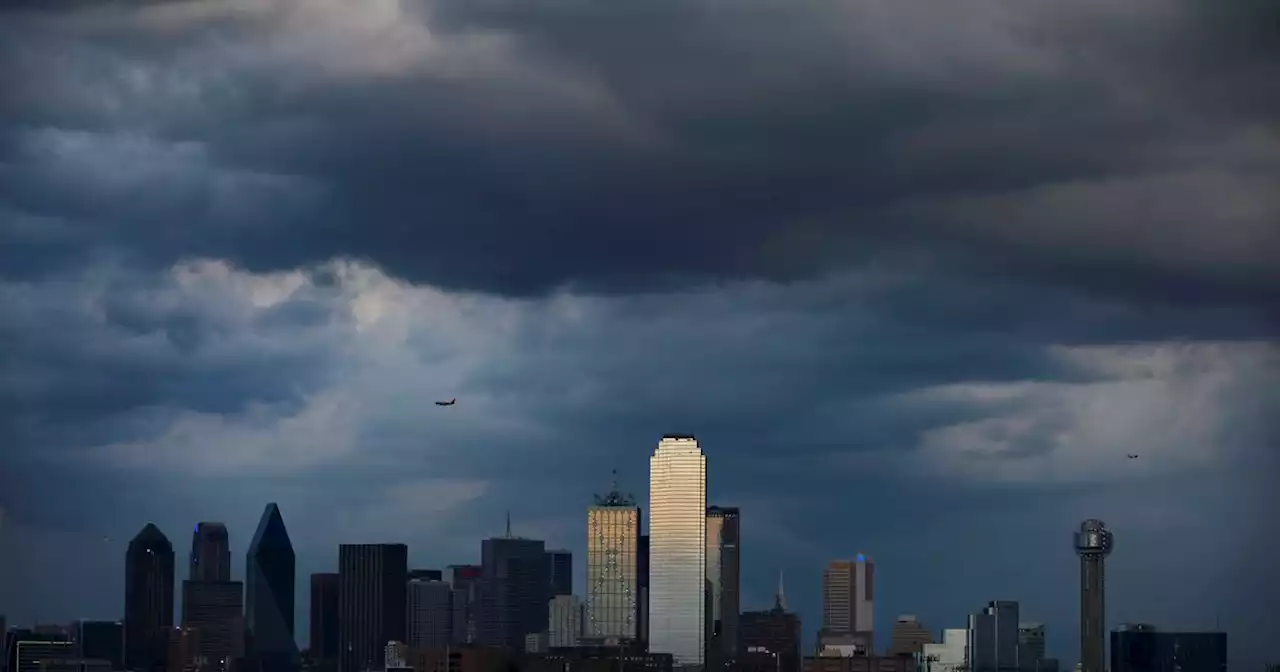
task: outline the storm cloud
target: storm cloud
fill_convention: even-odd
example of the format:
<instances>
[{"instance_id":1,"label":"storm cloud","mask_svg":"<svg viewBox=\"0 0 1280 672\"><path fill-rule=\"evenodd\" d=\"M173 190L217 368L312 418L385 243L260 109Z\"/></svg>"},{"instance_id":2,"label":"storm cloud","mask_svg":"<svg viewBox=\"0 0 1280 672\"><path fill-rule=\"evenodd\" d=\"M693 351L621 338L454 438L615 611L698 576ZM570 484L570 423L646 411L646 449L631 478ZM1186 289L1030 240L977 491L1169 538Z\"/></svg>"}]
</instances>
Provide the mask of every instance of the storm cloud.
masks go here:
<instances>
[{"instance_id":1,"label":"storm cloud","mask_svg":"<svg viewBox=\"0 0 1280 672\"><path fill-rule=\"evenodd\" d=\"M1103 517L1121 540L1109 570L1111 618L1207 629L1219 611L1233 639L1233 661L1261 661L1274 618L1274 526L1267 519L1280 397L1280 8L1262 0L780 2L772 0L596 1L193 0L178 2L11 2L0 4L0 490L1 586L10 620L118 616L124 541L153 518L180 547L195 520L225 520L242 547L265 501L279 501L306 572L332 570L338 542L406 541L422 566L471 561L511 509L519 532L581 551L582 509L615 467L643 502L648 453L664 431L696 432L709 456L711 500L744 508L746 606L766 606L779 568L809 632L815 629L820 566L863 550L880 561L880 620L917 612L931 628L953 627L988 599L1021 599L1028 617L1049 623L1053 653L1075 660L1070 530L1081 518Z\"/></svg>"}]
</instances>

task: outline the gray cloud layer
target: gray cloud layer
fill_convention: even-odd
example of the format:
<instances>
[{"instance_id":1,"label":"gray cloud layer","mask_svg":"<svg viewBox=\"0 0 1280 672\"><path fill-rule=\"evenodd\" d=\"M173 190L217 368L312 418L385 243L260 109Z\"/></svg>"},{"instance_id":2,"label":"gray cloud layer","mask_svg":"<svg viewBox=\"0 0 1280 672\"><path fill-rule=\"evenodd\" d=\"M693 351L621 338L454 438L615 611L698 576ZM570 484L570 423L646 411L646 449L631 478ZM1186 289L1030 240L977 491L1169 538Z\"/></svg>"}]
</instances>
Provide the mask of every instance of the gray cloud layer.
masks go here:
<instances>
[{"instance_id":1,"label":"gray cloud layer","mask_svg":"<svg viewBox=\"0 0 1280 672\"><path fill-rule=\"evenodd\" d=\"M779 566L812 630L818 568L826 558L867 550L881 561L883 617L918 611L932 628L953 626L985 600L1012 596L1052 627L1055 647L1070 661L1074 617L1066 536L1079 519L1099 514L1118 528L1111 617L1205 628L1220 609L1240 660L1258 659L1275 616L1257 606L1273 587L1266 473L1274 473L1280 249L1280 33L1273 3L1148 0L1105 2L740 2L552 3L233 0L223 2L5 3L0 19L0 418L6 441L0 492L7 552L0 578L15 618L116 615L122 541L155 518L181 548L195 519L222 519L245 541L265 500L280 501L308 572L332 568L335 543L407 539L422 565L466 561L512 507L523 530L577 548L584 502L616 466L643 498L644 458L662 431L696 431L708 444L713 500L744 506L748 538L747 592L763 604ZM461 404L440 413L426 403L450 395Z\"/></svg>"}]
</instances>

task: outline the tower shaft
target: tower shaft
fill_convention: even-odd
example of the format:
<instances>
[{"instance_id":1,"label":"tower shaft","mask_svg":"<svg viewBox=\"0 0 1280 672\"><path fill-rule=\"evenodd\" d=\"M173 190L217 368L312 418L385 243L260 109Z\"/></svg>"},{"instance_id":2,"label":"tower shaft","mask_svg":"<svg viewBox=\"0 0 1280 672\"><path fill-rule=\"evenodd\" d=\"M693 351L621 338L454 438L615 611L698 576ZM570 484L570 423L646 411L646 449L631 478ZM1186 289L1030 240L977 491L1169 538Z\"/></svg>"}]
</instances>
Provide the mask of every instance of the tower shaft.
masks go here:
<instances>
[{"instance_id":1,"label":"tower shaft","mask_svg":"<svg viewBox=\"0 0 1280 672\"><path fill-rule=\"evenodd\" d=\"M1105 564L1103 555L1082 555L1080 561L1080 576L1081 594L1080 613L1081 617L1080 630L1080 659L1082 666L1081 672L1106 672L1105 653Z\"/></svg>"}]
</instances>

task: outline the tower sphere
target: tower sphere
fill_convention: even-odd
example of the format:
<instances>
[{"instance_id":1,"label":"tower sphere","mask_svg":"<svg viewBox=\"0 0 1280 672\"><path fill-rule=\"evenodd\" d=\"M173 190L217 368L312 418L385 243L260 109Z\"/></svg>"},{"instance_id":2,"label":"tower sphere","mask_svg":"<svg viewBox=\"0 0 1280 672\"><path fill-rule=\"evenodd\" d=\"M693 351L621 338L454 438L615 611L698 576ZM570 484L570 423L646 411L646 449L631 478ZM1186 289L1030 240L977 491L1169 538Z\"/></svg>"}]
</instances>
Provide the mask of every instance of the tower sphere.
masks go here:
<instances>
[{"instance_id":1,"label":"tower sphere","mask_svg":"<svg viewBox=\"0 0 1280 672\"><path fill-rule=\"evenodd\" d=\"M1110 554L1113 548L1113 535L1102 521L1095 519L1090 519L1083 522L1080 526L1080 530L1074 536L1076 553L1082 556L1106 556Z\"/></svg>"}]
</instances>

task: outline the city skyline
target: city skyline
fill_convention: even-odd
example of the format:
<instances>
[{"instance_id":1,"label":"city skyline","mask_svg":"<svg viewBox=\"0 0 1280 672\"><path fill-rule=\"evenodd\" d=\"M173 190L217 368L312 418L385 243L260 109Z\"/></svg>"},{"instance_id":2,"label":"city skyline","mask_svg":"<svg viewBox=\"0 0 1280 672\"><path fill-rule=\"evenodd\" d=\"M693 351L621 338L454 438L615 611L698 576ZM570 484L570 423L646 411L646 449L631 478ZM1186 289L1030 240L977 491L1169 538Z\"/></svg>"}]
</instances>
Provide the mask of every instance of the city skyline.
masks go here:
<instances>
[{"instance_id":1,"label":"city skyline","mask_svg":"<svg viewBox=\"0 0 1280 672\"><path fill-rule=\"evenodd\" d=\"M309 633L305 624L310 622L309 587L312 579L318 576L337 576L336 572L330 575L327 570L317 572L312 572L305 575L299 574L299 579L293 583L297 594L295 611L302 625L296 627L297 633L293 639L298 651L309 646ZM282 542L291 552L291 546L281 520L277 504L272 503L267 505L259 520L256 537L270 539L275 538L274 545L279 549ZM208 532L215 530L219 553L230 553L229 535L226 526L221 523L206 523L197 524L192 546L192 551L189 559L198 556L198 546ZM506 523L507 527L504 535L488 536L481 541L494 542L508 539L517 542L525 541L541 544L540 548L545 548L547 567L550 568L551 556L565 552L546 547L553 542L541 539L533 539L523 536L512 536L510 512L508 512ZM141 543L145 547L168 543L163 533L154 523L148 522L138 534L131 546ZM825 563L822 575L830 571L832 566L839 565L848 565L852 567L859 568L865 565L869 570L873 565L872 558L868 557L863 553L859 552L846 558L834 558ZM617 492L618 485L616 469L614 475L614 491L602 499L596 495L597 506L585 506L583 520L589 522L592 509L597 508L600 502L613 502L614 507L620 504L624 506L631 501ZM809 651L817 640L812 638L815 634L809 624L821 624L822 620L821 615L823 610L819 609L812 621L801 619L805 626L802 639L805 643L803 651ZM705 508L707 519L706 530L710 532L711 526L709 522L711 515L723 515L723 511L730 511L736 520L739 508L735 507L707 506ZM174 623L179 623L178 615L183 613L182 591L176 591L171 599L174 605ZM895 613L886 618L885 614L877 610L877 632L882 632L886 637L890 629L881 630L879 624L886 619L891 626L901 614ZM1082 596L1086 594L1083 590L1085 586L1084 582L1086 575L1082 567L1080 574L1081 583L1071 587L1074 593ZM1124 628L1129 621L1123 621L1116 623L1108 621L1105 627L1105 632L1112 632ZM754 611L767 612L771 605L748 605L741 607L741 612ZM682 440L697 443L691 436L687 437L680 435L669 435L663 438L663 442L676 442ZM982 610L972 610L968 613L961 614L961 620L968 619L971 627L974 618L981 618ZM578 561L573 562L573 574L577 576L586 572L585 555L580 568ZM407 576L406 581L415 573L419 575L425 572L433 574L440 572L443 576L444 569L433 569L431 570L412 570ZM959 627L954 623L949 623L939 628L932 628L928 630L936 636L941 634L944 629ZM580 598L586 594L586 584L575 577L575 584L584 586L583 590L573 592L574 598ZM1217 630L1220 623L1220 616L1215 615L1214 627L1198 629L1208 632ZM1022 623L1039 628L1043 637L1044 626L1040 623L1024 621ZM476 551L476 562L483 556L482 550L485 544L478 544ZM885 641L877 641L875 651L883 649L888 637ZM1100 524L1097 520L1087 520L1081 527ZM409 560L406 551L406 566L424 564ZM640 512L639 519L644 520L643 507L637 507ZM184 576L176 578L176 585L182 585ZM10 626L16 627L20 624L10 618L9 622ZM777 583L776 588L781 588L781 577L776 577ZM197 564L192 561L190 571L195 572ZM1048 657L1055 658L1055 651L1049 650ZM1058 637L1050 637L1050 640L1063 640L1062 635ZM61 622L56 621L35 621L35 623ZM440 567L453 567L461 565L449 564ZM99 620L112 621L110 617L104 617ZM1150 622L1154 620L1149 618L1141 622ZM818 591L820 599L822 592L821 587ZM575 548L576 544L564 544ZM711 609L711 603L707 602L706 606ZM870 575L872 581L874 586L874 575ZM1082 617L1085 612L1081 612L1077 617ZM708 573L707 577L709 581L712 575ZM125 622L122 615L119 622ZM825 586L825 577L821 580ZM305 585L297 584L301 580ZM856 576L853 581L859 582ZM712 599L709 593L706 598ZM1076 544L1079 545L1078 534ZM1076 643L1080 641L1077 635ZM234 580L239 576L232 576ZM548 594L552 594L549 587ZM1069 655L1063 659L1070 659ZM236 586L241 582L236 581ZM708 562L710 557L708 550ZM477 571L480 565L476 565ZM162 566L164 561L162 557Z\"/></svg>"}]
</instances>

